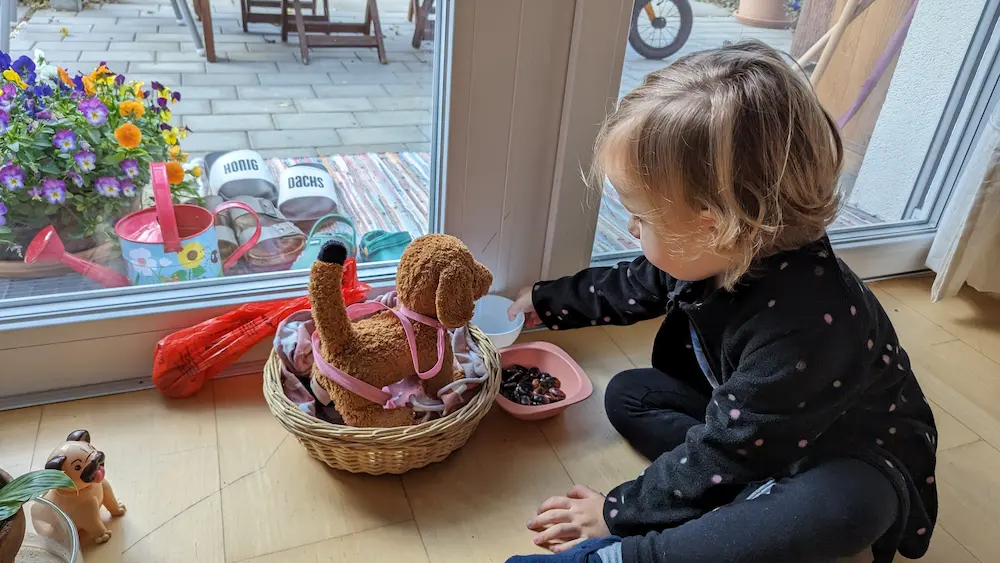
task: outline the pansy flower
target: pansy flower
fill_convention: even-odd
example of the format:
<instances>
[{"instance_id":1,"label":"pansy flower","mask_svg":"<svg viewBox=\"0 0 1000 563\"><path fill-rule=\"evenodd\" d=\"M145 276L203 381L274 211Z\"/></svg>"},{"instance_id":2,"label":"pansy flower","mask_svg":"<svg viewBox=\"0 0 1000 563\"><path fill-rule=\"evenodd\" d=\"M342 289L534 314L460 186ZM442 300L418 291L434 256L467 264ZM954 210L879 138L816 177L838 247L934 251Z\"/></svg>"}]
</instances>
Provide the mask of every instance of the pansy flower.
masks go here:
<instances>
[{"instance_id":1,"label":"pansy flower","mask_svg":"<svg viewBox=\"0 0 1000 563\"><path fill-rule=\"evenodd\" d=\"M42 201L44 194L43 190L38 186L33 186L28 192L28 193L33 201Z\"/></svg>"},{"instance_id":2,"label":"pansy flower","mask_svg":"<svg viewBox=\"0 0 1000 563\"><path fill-rule=\"evenodd\" d=\"M6 110L0 109L0 135L6 133L9 127L10 115Z\"/></svg>"},{"instance_id":3,"label":"pansy flower","mask_svg":"<svg viewBox=\"0 0 1000 563\"><path fill-rule=\"evenodd\" d=\"M77 148L77 138L74 132L68 129L64 129L56 132L53 138L53 145L63 153L71 152Z\"/></svg>"},{"instance_id":4,"label":"pansy flower","mask_svg":"<svg viewBox=\"0 0 1000 563\"><path fill-rule=\"evenodd\" d=\"M121 191L119 182L116 178L110 177L99 177L95 183L95 189L100 195L111 198L117 198Z\"/></svg>"},{"instance_id":5,"label":"pansy flower","mask_svg":"<svg viewBox=\"0 0 1000 563\"><path fill-rule=\"evenodd\" d=\"M83 177L78 173L74 171L70 171L66 173L67 179L71 182L77 187L83 187L84 183Z\"/></svg>"},{"instance_id":6,"label":"pansy flower","mask_svg":"<svg viewBox=\"0 0 1000 563\"><path fill-rule=\"evenodd\" d=\"M11 64L11 69L21 77L27 85L33 85L36 79L36 73L35 75L36 66L34 62L30 57L23 55Z\"/></svg>"},{"instance_id":7,"label":"pansy flower","mask_svg":"<svg viewBox=\"0 0 1000 563\"><path fill-rule=\"evenodd\" d=\"M82 172L89 172L94 170L96 163L96 156L94 153L87 151L78 151L74 156L74 160Z\"/></svg>"},{"instance_id":8,"label":"pansy flower","mask_svg":"<svg viewBox=\"0 0 1000 563\"><path fill-rule=\"evenodd\" d=\"M5 215L8 211L7 207L0 201L0 227L6 225L6 219ZM1 51L0 55L4 55Z\"/></svg>"},{"instance_id":9,"label":"pansy flower","mask_svg":"<svg viewBox=\"0 0 1000 563\"><path fill-rule=\"evenodd\" d=\"M135 196L136 192L136 187L131 181L125 180L120 183L121 192L122 196L127 198L131 198Z\"/></svg>"},{"instance_id":10,"label":"pansy flower","mask_svg":"<svg viewBox=\"0 0 1000 563\"><path fill-rule=\"evenodd\" d=\"M172 101L172 102L176 103L181 101L181 94L178 92L173 92L170 97Z\"/></svg>"},{"instance_id":11,"label":"pansy flower","mask_svg":"<svg viewBox=\"0 0 1000 563\"><path fill-rule=\"evenodd\" d=\"M109 112L106 106L98 98L92 97L83 100L79 102L77 107L92 126L98 126L103 124L107 121L107 117Z\"/></svg>"},{"instance_id":12,"label":"pansy flower","mask_svg":"<svg viewBox=\"0 0 1000 563\"><path fill-rule=\"evenodd\" d=\"M9 55L1 51L0 52L0 71L9 69L12 61Z\"/></svg>"},{"instance_id":13,"label":"pansy flower","mask_svg":"<svg viewBox=\"0 0 1000 563\"><path fill-rule=\"evenodd\" d=\"M0 168L0 183L9 191L15 191L24 187L24 182L25 178L23 170L17 165L12 163Z\"/></svg>"},{"instance_id":14,"label":"pansy flower","mask_svg":"<svg viewBox=\"0 0 1000 563\"><path fill-rule=\"evenodd\" d=\"M48 178L42 182L42 189L48 203L53 205L65 203L66 198L66 186L64 181L57 179Z\"/></svg>"},{"instance_id":15,"label":"pansy flower","mask_svg":"<svg viewBox=\"0 0 1000 563\"><path fill-rule=\"evenodd\" d=\"M53 91L51 87L47 84L41 84L33 87L32 92L38 97L47 97L52 95Z\"/></svg>"},{"instance_id":16,"label":"pansy flower","mask_svg":"<svg viewBox=\"0 0 1000 563\"><path fill-rule=\"evenodd\" d=\"M124 159L119 165L122 172L130 179L135 178L139 173L139 166L137 161L133 159Z\"/></svg>"}]
</instances>

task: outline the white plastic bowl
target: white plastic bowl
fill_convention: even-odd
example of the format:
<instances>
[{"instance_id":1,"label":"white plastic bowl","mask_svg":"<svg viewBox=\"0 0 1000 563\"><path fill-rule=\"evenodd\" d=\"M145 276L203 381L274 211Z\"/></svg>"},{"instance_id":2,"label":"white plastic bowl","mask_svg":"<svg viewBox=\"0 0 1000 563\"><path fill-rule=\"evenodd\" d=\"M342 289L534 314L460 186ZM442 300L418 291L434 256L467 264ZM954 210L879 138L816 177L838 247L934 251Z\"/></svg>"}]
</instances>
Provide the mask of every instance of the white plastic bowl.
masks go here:
<instances>
[{"instance_id":1,"label":"white plastic bowl","mask_svg":"<svg viewBox=\"0 0 1000 563\"><path fill-rule=\"evenodd\" d=\"M518 314L513 321L509 320L507 310L513 302L505 297L494 295L487 295L479 300L476 304L472 323L479 327L492 341L498 349L512 345L517 339L524 325L524 314Z\"/></svg>"}]
</instances>

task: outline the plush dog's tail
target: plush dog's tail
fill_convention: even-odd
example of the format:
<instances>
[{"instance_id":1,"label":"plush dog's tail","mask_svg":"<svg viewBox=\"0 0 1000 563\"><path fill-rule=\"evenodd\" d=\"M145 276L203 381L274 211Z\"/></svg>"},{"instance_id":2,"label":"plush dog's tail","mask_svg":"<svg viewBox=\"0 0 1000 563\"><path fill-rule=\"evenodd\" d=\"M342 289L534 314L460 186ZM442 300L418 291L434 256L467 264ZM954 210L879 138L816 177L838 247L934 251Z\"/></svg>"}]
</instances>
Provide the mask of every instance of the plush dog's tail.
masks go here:
<instances>
[{"instance_id":1,"label":"plush dog's tail","mask_svg":"<svg viewBox=\"0 0 1000 563\"><path fill-rule=\"evenodd\" d=\"M324 353L329 354L341 348L354 337L353 325L347 313L342 290L343 267L347 257L347 248L339 242L328 242L321 250L317 260L312 266L309 292L313 318L322 343Z\"/></svg>"}]
</instances>

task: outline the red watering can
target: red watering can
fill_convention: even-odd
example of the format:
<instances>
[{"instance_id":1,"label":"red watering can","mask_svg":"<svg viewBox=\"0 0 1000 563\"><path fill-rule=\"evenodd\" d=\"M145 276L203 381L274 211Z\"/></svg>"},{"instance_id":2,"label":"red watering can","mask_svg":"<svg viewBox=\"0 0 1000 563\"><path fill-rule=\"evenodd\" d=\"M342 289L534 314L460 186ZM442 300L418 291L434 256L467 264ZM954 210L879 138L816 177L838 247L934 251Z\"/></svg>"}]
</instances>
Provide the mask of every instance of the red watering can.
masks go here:
<instances>
[{"instance_id":1,"label":"red watering can","mask_svg":"<svg viewBox=\"0 0 1000 563\"><path fill-rule=\"evenodd\" d=\"M128 266L128 276L68 254L51 226L42 230L30 244L25 257L26 263L43 262L60 262L106 287L161 283L212 278L221 276L258 242L261 232L260 220L256 213L244 203L232 201L221 204L213 211L189 204L173 204L165 164L153 162L150 166L155 207L135 212L119 220L115 226L115 233L119 238L123 256ZM240 208L250 213L257 221L256 233L221 264L216 233L214 226L216 214L232 208Z\"/></svg>"}]
</instances>

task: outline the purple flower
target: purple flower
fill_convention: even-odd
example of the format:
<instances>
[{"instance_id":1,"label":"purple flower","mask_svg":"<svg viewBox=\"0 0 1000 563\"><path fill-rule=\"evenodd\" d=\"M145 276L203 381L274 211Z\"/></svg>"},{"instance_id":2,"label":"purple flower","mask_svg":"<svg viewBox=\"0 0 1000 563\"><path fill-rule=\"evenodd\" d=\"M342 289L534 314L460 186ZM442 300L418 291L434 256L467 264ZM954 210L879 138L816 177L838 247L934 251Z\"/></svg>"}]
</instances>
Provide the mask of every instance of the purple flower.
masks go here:
<instances>
[{"instance_id":1,"label":"purple flower","mask_svg":"<svg viewBox=\"0 0 1000 563\"><path fill-rule=\"evenodd\" d=\"M2 91L3 97L7 97L9 98L15 96L17 92L16 86L10 83L7 83L2 86Z\"/></svg>"},{"instance_id":2,"label":"purple flower","mask_svg":"<svg viewBox=\"0 0 1000 563\"><path fill-rule=\"evenodd\" d=\"M6 220L5 215L8 210L6 206L0 201L0 228L6 224ZM0 55L4 55L1 51Z\"/></svg>"},{"instance_id":3,"label":"purple flower","mask_svg":"<svg viewBox=\"0 0 1000 563\"><path fill-rule=\"evenodd\" d=\"M74 160L82 172L89 172L94 170L96 163L96 156L94 153L87 151L79 151L74 156Z\"/></svg>"},{"instance_id":4,"label":"purple flower","mask_svg":"<svg viewBox=\"0 0 1000 563\"><path fill-rule=\"evenodd\" d=\"M52 115L50 111L46 109L36 113L36 118L45 121L52 120Z\"/></svg>"},{"instance_id":5,"label":"purple flower","mask_svg":"<svg viewBox=\"0 0 1000 563\"><path fill-rule=\"evenodd\" d=\"M24 187L24 171L17 165L12 163L0 168L0 183L9 191L15 191Z\"/></svg>"},{"instance_id":6,"label":"purple flower","mask_svg":"<svg viewBox=\"0 0 1000 563\"><path fill-rule=\"evenodd\" d=\"M67 179L71 181L75 186L79 187L83 187L84 183L83 177L78 173L74 171L70 171L66 173Z\"/></svg>"},{"instance_id":7,"label":"purple flower","mask_svg":"<svg viewBox=\"0 0 1000 563\"><path fill-rule=\"evenodd\" d=\"M6 70L10 68L11 63L11 59L9 55L0 51L0 71Z\"/></svg>"},{"instance_id":8,"label":"purple flower","mask_svg":"<svg viewBox=\"0 0 1000 563\"><path fill-rule=\"evenodd\" d=\"M36 85L32 90L36 97L44 97L51 96L53 93L52 87L47 84L40 85Z\"/></svg>"},{"instance_id":9,"label":"purple flower","mask_svg":"<svg viewBox=\"0 0 1000 563\"><path fill-rule=\"evenodd\" d=\"M63 153L67 153L76 149L77 147L77 138L74 132L68 129L64 129L56 132L53 138L53 145Z\"/></svg>"},{"instance_id":10,"label":"purple flower","mask_svg":"<svg viewBox=\"0 0 1000 563\"><path fill-rule=\"evenodd\" d=\"M0 108L0 135L4 134L8 129L10 120L10 116L8 112Z\"/></svg>"},{"instance_id":11,"label":"purple flower","mask_svg":"<svg viewBox=\"0 0 1000 563\"><path fill-rule=\"evenodd\" d=\"M117 198L121 192L119 182L116 178L110 177L99 177L95 183L95 188L100 195L111 198Z\"/></svg>"},{"instance_id":12,"label":"purple flower","mask_svg":"<svg viewBox=\"0 0 1000 563\"><path fill-rule=\"evenodd\" d=\"M172 126L168 123L161 123L159 127L162 131L168 131L172 129Z\"/></svg>"},{"instance_id":13,"label":"purple flower","mask_svg":"<svg viewBox=\"0 0 1000 563\"><path fill-rule=\"evenodd\" d=\"M28 192L28 193L34 201L42 201L44 193L40 187L34 185Z\"/></svg>"},{"instance_id":14,"label":"purple flower","mask_svg":"<svg viewBox=\"0 0 1000 563\"><path fill-rule=\"evenodd\" d=\"M164 86L156 81L151 81L150 85L153 90L158 92L164 89Z\"/></svg>"},{"instance_id":15,"label":"purple flower","mask_svg":"<svg viewBox=\"0 0 1000 563\"><path fill-rule=\"evenodd\" d=\"M92 126L98 126L105 123L109 112L105 105L98 98L88 98L79 102L77 107Z\"/></svg>"},{"instance_id":16,"label":"purple flower","mask_svg":"<svg viewBox=\"0 0 1000 563\"><path fill-rule=\"evenodd\" d=\"M171 94L171 98L173 102L180 102L181 100L181 94L178 92L174 92Z\"/></svg>"},{"instance_id":17,"label":"purple flower","mask_svg":"<svg viewBox=\"0 0 1000 563\"><path fill-rule=\"evenodd\" d=\"M168 101L167 99L163 97L159 97L157 100L157 104L160 108L164 108L167 107Z\"/></svg>"},{"instance_id":18,"label":"purple flower","mask_svg":"<svg viewBox=\"0 0 1000 563\"><path fill-rule=\"evenodd\" d=\"M118 87L124 84L125 80L125 76L120 74L116 76L115 83Z\"/></svg>"},{"instance_id":19,"label":"purple flower","mask_svg":"<svg viewBox=\"0 0 1000 563\"><path fill-rule=\"evenodd\" d=\"M45 196L49 204L55 205L64 203L66 199L66 186L64 181L50 178L43 181L42 188Z\"/></svg>"},{"instance_id":20,"label":"purple flower","mask_svg":"<svg viewBox=\"0 0 1000 563\"><path fill-rule=\"evenodd\" d=\"M122 195L128 198L134 197L136 193L136 186L131 182L127 180L121 182L120 186Z\"/></svg>"},{"instance_id":21,"label":"purple flower","mask_svg":"<svg viewBox=\"0 0 1000 563\"><path fill-rule=\"evenodd\" d=\"M120 168L124 174L125 173L128 178L135 178L139 173L139 166L136 160L132 159L126 159L120 162Z\"/></svg>"},{"instance_id":22,"label":"purple flower","mask_svg":"<svg viewBox=\"0 0 1000 563\"><path fill-rule=\"evenodd\" d=\"M21 77L23 81L29 85L34 85L36 77L35 73L36 67L34 62L29 56L21 56L11 64L11 69L16 72Z\"/></svg>"}]
</instances>

